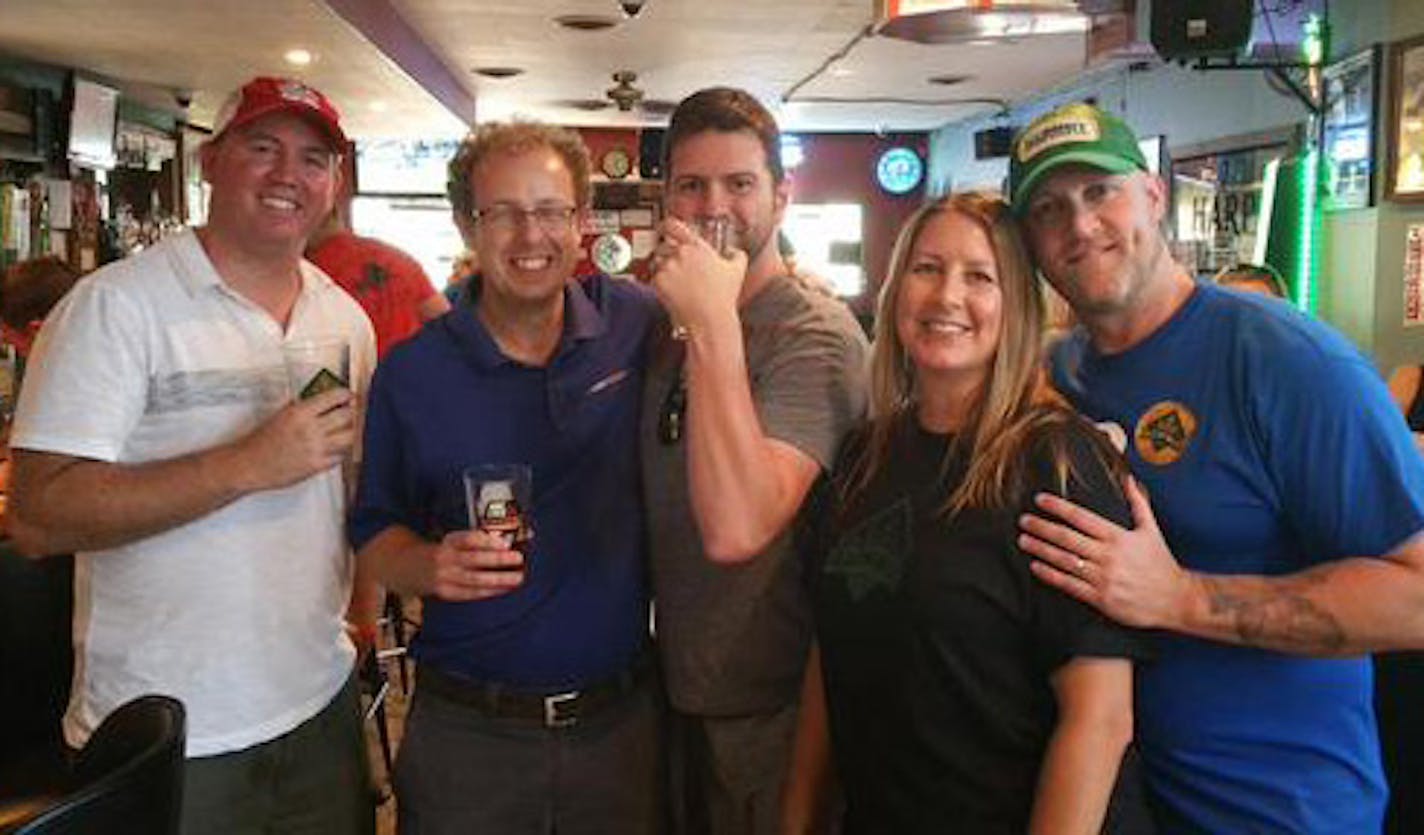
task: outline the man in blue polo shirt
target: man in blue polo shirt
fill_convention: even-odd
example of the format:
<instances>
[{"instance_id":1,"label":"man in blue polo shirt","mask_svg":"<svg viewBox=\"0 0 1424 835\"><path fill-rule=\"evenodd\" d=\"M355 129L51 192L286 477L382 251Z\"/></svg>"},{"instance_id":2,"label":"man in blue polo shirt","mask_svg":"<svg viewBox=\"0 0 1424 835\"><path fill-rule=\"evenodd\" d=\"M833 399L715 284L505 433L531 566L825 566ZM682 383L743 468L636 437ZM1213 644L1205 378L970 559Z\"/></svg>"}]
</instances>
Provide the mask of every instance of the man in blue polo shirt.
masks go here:
<instances>
[{"instance_id":1,"label":"man in blue polo shirt","mask_svg":"<svg viewBox=\"0 0 1424 835\"><path fill-rule=\"evenodd\" d=\"M467 184L480 273L457 307L390 352L372 383L361 479L350 532L360 560L390 589L424 597L423 625L411 648L419 664L416 691L394 777L403 834L442 833L652 833L658 830L661 701L647 658L649 638L644 529L636 449L645 337L659 310L646 288L600 276L572 279L580 249L579 224L589 198L589 154L576 135L547 125L485 124L464 141L451 168ZM524 464L532 470L532 539L522 556L503 534L470 530L461 471L476 464Z\"/></svg>"},{"instance_id":2,"label":"man in blue polo shirt","mask_svg":"<svg viewBox=\"0 0 1424 835\"><path fill-rule=\"evenodd\" d=\"M1057 109L1026 128L1014 142L1010 179L1012 198L1039 269L1073 308L1083 326L1056 347L1052 361L1055 385L1085 414L1123 429L1134 477L1127 490L1137 524L1129 531L1059 498L1038 496L1043 516L1025 516L1021 543L1040 578L1129 625L1164 630L1158 660L1138 671L1137 732L1159 825L1167 832L1282 832L1343 835L1380 831L1386 799L1372 704L1369 651L1424 646L1424 468L1375 368L1339 334L1281 302L1196 283L1171 257L1159 226L1168 205L1163 183L1148 172L1134 135L1121 120L1084 103Z\"/></svg>"}]
</instances>

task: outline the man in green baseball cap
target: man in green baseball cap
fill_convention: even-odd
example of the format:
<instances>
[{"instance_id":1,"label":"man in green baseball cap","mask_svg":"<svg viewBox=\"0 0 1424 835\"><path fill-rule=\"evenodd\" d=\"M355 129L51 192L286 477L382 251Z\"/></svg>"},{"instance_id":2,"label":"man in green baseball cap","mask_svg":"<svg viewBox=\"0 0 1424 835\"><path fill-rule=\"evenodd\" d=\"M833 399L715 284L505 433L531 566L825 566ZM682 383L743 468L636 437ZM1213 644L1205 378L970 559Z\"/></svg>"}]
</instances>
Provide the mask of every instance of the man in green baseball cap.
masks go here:
<instances>
[{"instance_id":1,"label":"man in green baseball cap","mask_svg":"<svg viewBox=\"0 0 1424 835\"><path fill-rule=\"evenodd\" d=\"M1135 135L1121 119L1089 104L1079 103L1062 107L1036 120L1015 139L1010 165L1011 201L1015 211L1020 213L1034 188L1045 176L1061 166L1075 163L1115 174L1129 174L1136 171L1147 171L1148 167Z\"/></svg>"},{"instance_id":2,"label":"man in green baseball cap","mask_svg":"<svg viewBox=\"0 0 1424 835\"><path fill-rule=\"evenodd\" d=\"M1133 133L1120 119L1092 105L1075 102L1038 117L1016 137L1011 153L1009 188L1012 208L1024 225L1027 240L1040 270L1109 350L1120 350L1134 344L1165 322L1191 293L1194 282L1185 269L1173 260L1159 225L1167 209L1167 192L1161 180L1150 174Z\"/></svg>"},{"instance_id":3,"label":"man in green baseball cap","mask_svg":"<svg viewBox=\"0 0 1424 835\"><path fill-rule=\"evenodd\" d=\"M1197 282L1171 256L1160 225L1167 210L1166 187L1147 170L1132 132L1117 118L1083 103L1048 113L1024 129L1011 152L1010 194L1037 268L1072 307L1083 327L1055 346L1050 361L1054 385L1089 419L1117 425L1134 478L1125 488L1136 524L1128 530L1047 493L1036 497L1036 514L1022 516L1020 547L1032 557L1035 576L1121 622L1164 632L1158 660L1137 671L1137 734L1160 827L1169 832L1381 832L1387 794L1373 712L1369 652L1424 647L1424 465L1374 366L1338 333L1281 302Z\"/></svg>"}]
</instances>

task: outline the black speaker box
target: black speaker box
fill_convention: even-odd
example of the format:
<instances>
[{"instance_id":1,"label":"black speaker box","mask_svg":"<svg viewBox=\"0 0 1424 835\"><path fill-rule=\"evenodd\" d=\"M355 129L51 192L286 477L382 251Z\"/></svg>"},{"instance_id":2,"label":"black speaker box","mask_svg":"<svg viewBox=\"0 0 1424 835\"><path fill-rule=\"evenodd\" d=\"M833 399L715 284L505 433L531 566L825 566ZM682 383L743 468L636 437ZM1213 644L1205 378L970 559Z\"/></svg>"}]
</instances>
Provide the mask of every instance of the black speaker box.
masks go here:
<instances>
[{"instance_id":1,"label":"black speaker box","mask_svg":"<svg viewBox=\"0 0 1424 835\"><path fill-rule=\"evenodd\" d=\"M1010 154L1013 140L1016 129L1010 126L999 126L973 133L975 159L986 159L1006 157Z\"/></svg>"},{"instance_id":2,"label":"black speaker box","mask_svg":"<svg viewBox=\"0 0 1424 835\"><path fill-rule=\"evenodd\" d=\"M1254 6L1253 0L1152 0L1150 15L1150 38L1153 46L1163 59L1170 60L1238 56L1245 50L1251 35Z\"/></svg>"},{"instance_id":3,"label":"black speaker box","mask_svg":"<svg viewBox=\"0 0 1424 835\"><path fill-rule=\"evenodd\" d=\"M639 152L638 159L640 177L644 179L659 179L663 176L662 167L663 144L666 131L661 128L644 128L640 134Z\"/></svg>"}]
</instances>

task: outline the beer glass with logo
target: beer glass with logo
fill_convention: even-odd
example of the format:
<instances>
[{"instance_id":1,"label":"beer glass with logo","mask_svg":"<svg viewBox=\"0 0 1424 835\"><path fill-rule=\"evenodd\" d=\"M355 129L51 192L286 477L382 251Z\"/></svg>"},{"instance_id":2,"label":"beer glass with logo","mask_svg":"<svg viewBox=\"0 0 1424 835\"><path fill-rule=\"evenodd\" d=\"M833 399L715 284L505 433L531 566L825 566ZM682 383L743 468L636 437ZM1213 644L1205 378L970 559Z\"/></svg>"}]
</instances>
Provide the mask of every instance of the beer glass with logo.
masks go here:
<instances>
[{"instance_id":1,"label":"beer glass with logo","mask_svg":"<svg viewBox=\"0 0 1424 835\"><path fill-rule=\"evenodd\" d=\"M463 472L469 527L501 536L509 549L518 551L527 558L530 552L534 534L532 515L532 474L529 466L522 464L483 464L467 468Z\"/></svg>"},{"instance_id":2,"label":"beer glass with logo","mask_svg":"<svg viewBox=\"0 0 1424 835\"><path fill-rule=\"evenodd\" d=\"M348 388L350 379L350 347L347 341L338 337L295 340L284 344L282 348L290 392L295 399L303 400L334 388Z\"/></svg>"}]
</instances>

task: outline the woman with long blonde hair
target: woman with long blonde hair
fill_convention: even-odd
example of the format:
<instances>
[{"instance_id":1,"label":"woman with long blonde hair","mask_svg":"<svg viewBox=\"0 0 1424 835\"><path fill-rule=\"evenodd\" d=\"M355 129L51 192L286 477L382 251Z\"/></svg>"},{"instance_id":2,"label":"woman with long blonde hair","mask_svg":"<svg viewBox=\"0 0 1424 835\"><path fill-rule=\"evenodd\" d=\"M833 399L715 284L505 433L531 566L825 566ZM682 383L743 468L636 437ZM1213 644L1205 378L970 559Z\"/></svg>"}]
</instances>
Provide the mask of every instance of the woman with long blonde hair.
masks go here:
<instances>
[{"instance_id":1,"label":"woman with long blonde hair","mask_svg":"<svg viewBox=\"0 0 1424 835\"><path fill-rule=\"evenodd\" d=\"M1032 578L1029 558L1017 548L1016 519L1039 490L1064 494L1110 518L1131 524L1119 483L1126 470L1115 450L1085 421L1053 402L1038 383L1043 324L1043 299L1008 207L997 197L969 192L937 200L918 211L901 230L880 296L872 361L872 412L868 423L848 441L825 494L832 505L814 522L816 610L833 750L847 801L846 832L1095 833L1101 830L1132 725L1131 664L1141 653L1141 638Z\"/></svg>"}]
</instances>

